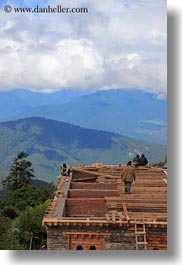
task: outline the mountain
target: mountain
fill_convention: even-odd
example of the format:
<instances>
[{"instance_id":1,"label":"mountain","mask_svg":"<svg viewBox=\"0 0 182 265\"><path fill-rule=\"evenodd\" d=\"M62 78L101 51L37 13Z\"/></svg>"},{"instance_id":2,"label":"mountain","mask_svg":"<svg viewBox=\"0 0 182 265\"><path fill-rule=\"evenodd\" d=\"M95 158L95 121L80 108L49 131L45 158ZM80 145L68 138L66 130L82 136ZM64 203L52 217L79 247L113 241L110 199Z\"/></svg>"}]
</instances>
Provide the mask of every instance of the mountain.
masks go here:
<instances>
[{"instance_id":1,"label":"mountain","mask_svg":"<svg viewBox=\"0 0 182 265\"><path fill-rule=\"evenodd\" d=\"M145 153L151 163L166 159L166 150L165 146L146 142L133 139L109 132L83 128L66 123L48 119L35 117L6 122L0 122L0 175L2 179L7 173L14 158L16 157L19 152L24 151L29 154L29 160L32 162L36 178L46 181L56 181L56 177L59 173L60 164L65 162L72 166L83 164L87 165L96 162L107 164L113 164L126 163L129 159L133 158L136 153Z\"/></svg>"},{"instance_id":2,"label":"mountain","mask_svg":"<svg viewBox=\"0 0 182 265\"><path fill-rule=\"evenodd\" d=\"M86 95L92 93L96 90L92 90L94 91L75 89L65 89L59 90L55 92L50 93L36 92L26 89L15 89L13 90L12 90L0 92L0 121L6 121L11 119L13 115L17 115L23 112L29 111L30 110L35 107L42 106L49 104L61 104L66 103L70 101L72 101L83 95Z\"/></svg>"},{"instance_id":3,"label":"mountain","mask_svg":"<svg viewBox=\"0 0 182 265\"><path fill-rule=\"evenodd\" d=\"M29 111L24 111L19 115L14 115L13 119L35 116L43 117L66 122L88 128L109 131L136 138L153 142L166 144L167 140L167 99L159 99L153 94L144 92L137 89L114 89L112 90L104 90L88 95L82 96L68 103L55 105L56 104L51 104L30 109Z\"/></svg>"}]
</instances>

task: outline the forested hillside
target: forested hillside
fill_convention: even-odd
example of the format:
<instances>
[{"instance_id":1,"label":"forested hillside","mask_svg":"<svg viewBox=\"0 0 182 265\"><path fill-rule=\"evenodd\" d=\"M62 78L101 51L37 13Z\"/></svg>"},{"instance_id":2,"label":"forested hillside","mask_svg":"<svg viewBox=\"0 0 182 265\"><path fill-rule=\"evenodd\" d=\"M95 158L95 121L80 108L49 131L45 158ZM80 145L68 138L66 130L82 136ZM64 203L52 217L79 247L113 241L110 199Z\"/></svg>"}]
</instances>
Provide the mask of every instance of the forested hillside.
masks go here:
<instances>
[{"instance_id":1,"label":"forested hillside","mask_svg":"<svg viewBox=\"0 0 182 265\"><path fill-rule=\"evenodd\" d=\"M149 163L163 161L166 156L166 147L162 145L154 144L122 136L121 135L104 131L94 130L88 129L62 122L41 118L34 117L13 121L0 123L0 175L1 179L7 174L12 160L17 154L23 150L29 154L30 161L34 164L35 174L37 178L50 182L51 181L56 181L56 177L59 173L60 164L64 162L72 166L83 164L87 165L96 162L107 164L114 164L125 163L134 157L136 153L145 153L149 160Z\"/></svg>"}]
</instances>

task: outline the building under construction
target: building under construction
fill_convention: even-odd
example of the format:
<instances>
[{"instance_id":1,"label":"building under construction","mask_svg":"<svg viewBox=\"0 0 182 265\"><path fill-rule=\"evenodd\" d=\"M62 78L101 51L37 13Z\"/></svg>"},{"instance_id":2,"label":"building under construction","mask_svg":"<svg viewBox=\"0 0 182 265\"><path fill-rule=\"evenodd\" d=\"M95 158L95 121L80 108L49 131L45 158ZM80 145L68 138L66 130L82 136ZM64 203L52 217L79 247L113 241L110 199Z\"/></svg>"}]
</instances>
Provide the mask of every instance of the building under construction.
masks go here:
<instances>
[{"instance_id":1,"label":"building under construction","mask_svg":"<svg viewBox=\"0 0 182 265\"><path fill-rule=\"evenodd\" d=\"M47 231L47 249L50 250L167 250L167 180L166 172L160 168L154 168L140 167L135 169L136 177L136 181L132 183L131 194L125 194L123 182L121 180L121 173L124 167L120 165L108 165L94 164L91 166L82 166L73 168L69 177L65 176L61 177L58 183L54 198L51 202L42 222Z\"/></svg>"}]
</instances>

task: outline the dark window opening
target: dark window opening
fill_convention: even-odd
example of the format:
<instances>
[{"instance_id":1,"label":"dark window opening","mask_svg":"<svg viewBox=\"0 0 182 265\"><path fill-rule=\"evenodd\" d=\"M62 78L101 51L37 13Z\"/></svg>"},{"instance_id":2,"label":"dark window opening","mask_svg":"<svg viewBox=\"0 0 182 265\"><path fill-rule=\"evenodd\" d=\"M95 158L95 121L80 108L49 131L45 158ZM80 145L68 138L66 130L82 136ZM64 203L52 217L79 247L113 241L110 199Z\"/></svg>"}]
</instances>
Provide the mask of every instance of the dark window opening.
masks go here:
<instances>
[{"instance_id":1,"label":"dark window opening","mask_svg":"<svg viewBox=\"0 0 182 265\"><path fill-rule=\"evenodd\" d=\"M77 250L83 250L84 248L80 245L78 245L76 249Z\"/></svg>"},{"instance_id":2,"label":"dark window opening","mask_svg":"<svg viewBox=\"0 0 182 265\"><path fill-rule=\"evenodd\" d=\"M94 246L90 246L89 250L96 250L96 247Z\"/></svg>"}]
</instances>

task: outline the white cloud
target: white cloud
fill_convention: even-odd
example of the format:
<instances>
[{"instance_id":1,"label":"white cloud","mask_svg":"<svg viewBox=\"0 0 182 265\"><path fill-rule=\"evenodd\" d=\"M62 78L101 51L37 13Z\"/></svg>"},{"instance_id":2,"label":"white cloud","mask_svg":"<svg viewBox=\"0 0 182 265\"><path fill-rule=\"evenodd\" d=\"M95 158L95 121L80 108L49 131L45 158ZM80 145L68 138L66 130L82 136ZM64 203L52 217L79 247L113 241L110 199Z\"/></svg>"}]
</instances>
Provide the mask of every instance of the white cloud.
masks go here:
<instances>
[{"instance_id":1,"label":"white cloud","mask_svg":"<svg viewBox=\"0 0 182 265\"><path fill-rule=\"evenodd\" d=\"M51 51L47 50L41 51L29 50L29 52L21 48L21 44L13 43L5 42L2 48L11 50L11 52L3 55L2 60L5 64L0 65L1 85L10 88L16 84L16 87L28 87L35 90L38 88L39 90L50 91L50 88L71 87L76 87L85 88L89 85L90 87L100 85L101 87L104 71L102 59L91 41L82 39L78 40L68 39L57 42L55 46ZM1 82L6 79L6 83Z\"/></svg>"},{"instance_id":2,"label":"white cloud","mask_svg":"<svg viewBox=\"0 0 182 265\"><path fill-rule=\"evenodd\" d=\"M162 32L158 29L153 29L153 30L149 32L148 37L149 40L155 45L161 46L163 42L164 46L167 42L167 33L163 32Z\"/></svg>"},{"instance_id":3,"label":"white cloud","mask_svg":"<svg viewBox=\"0 0 182 265\"><path fill-rule=\"evenodd\" d=\"M2 32L8 30L9 30L15 26L15 22L13 21L6 21L2 27L1 25L1 30Z\"/></svg>"},{"instance_id":4,"label":"white cloud","mask_svg":"<svg viewBox=\"0 0 182 265\"><path fill-rule=\"evenodd\" d=\"M79 0L75 1L71 0L61 0L62 7L85 7L89 8L89 14L30 14L0 13L1 24L0 39L0 90L9 89L19 87L48 91L66 87L78 87L87 89L92 88L106 88L139 87L145 90L149 90L161 95L166 93L166 1L160 0L104 0ZM25 5L35 7L38 2L41 7L47 6L46 2L53 7L60 4L58 0L48 1L37 1L27 0ZM18 1L12 1L12 6L18 7Z\"/></svg>"},{"instance_id":5,"label":"white cloud","mask_svg":"<svg viewBox=\"0 0 182 265\"><path fill-rule=\"evenodd\" d=\"M108 62L115 70L116 71L121 69L125 70L130 69L132 69L138 66L142 61L142 56L140 54L134 53L129 53L127 54L115 54L111 56L110 57L108 61Z\"/></svg>"},{"instance_id":6,"label":"white cloud","mask_svg":"<svg viewBox=\"0 0 182 265\"><path fill-rule=\"evenodd\" d=\"M151 31L149 35L149 38L153 39L157 39L160 38L158 39L162 38L166 39L167 38L167 34L166 33L162 33L159 29L155 29Z\"/></svg>"}]
</instances>

